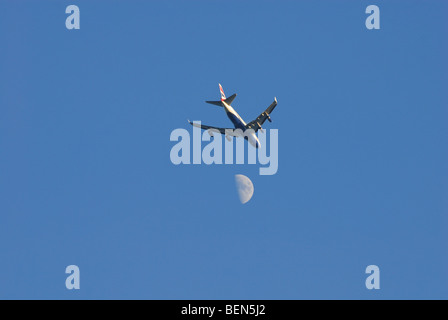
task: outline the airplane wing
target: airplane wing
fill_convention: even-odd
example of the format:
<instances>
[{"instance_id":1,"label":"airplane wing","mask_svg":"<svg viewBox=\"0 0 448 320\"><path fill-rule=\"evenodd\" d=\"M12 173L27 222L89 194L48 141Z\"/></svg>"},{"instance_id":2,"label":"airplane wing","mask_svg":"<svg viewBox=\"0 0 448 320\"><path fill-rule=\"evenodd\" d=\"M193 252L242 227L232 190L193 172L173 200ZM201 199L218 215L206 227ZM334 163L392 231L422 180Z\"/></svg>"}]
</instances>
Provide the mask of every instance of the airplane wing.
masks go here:
<instances>
[{"instance_id":1,"label":"airplane wing","mask_svg":"<svg viewBox=\"0 0 448 320\"><path fill-rule=\"evenodd\" d=\"M235 128L222 128L216 127L200 124L195 123L188 120L191 125L205 130L214 130L218 131L222 134L232 136L236 136L234 133Z\"/></svg>"},{"instance_id":2,"label":"airplane wing","mask_svg":"<svg viewBox=\"0 0 448 320\"><path fill-rule=\"evenodd\" d=\"M273 103L262 113L254 120L247 124L246 127L248 129L252 129L256 131L258 131L267 119L271 122L273 121L270 118L270 114L274 109L277 105L277 99L275 98Z\"/></svg>"}]
</instances>

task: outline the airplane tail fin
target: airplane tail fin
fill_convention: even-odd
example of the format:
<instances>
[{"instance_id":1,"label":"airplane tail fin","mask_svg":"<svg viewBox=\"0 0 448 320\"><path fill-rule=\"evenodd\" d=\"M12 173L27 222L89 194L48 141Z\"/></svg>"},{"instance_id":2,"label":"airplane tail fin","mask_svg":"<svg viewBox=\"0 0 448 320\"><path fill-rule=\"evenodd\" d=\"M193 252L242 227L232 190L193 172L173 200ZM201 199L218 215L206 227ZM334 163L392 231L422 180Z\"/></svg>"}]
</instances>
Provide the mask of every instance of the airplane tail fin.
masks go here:
<instances>
[{"instance_id":1,"label":"airplane tail fin","mask_svg":"<svg viewBox=\"0 0 448 320\"><path fill-rule=\"evenodd\" d=\"M225 95L222 87L220 83L219 86L219 87L221 95L221 101L222 101L226 100L226 96Z\"/></svg>"},{"instance_id":2,"label":"airplane tail fin","mask_svg":"<svg viewBox=\"0 0 448 320\"><path fill-rule=\"evenodd\" d=\"M206 103L212 104L223 107L223 103L221 102L225 102L229 105L232 103L236 96L236 94L234 94L227 98L226 97L225 95L222 87L220 83L219 86L221 96L221 100L219 101L206 101Z\"/></svg>"}]
</instances>

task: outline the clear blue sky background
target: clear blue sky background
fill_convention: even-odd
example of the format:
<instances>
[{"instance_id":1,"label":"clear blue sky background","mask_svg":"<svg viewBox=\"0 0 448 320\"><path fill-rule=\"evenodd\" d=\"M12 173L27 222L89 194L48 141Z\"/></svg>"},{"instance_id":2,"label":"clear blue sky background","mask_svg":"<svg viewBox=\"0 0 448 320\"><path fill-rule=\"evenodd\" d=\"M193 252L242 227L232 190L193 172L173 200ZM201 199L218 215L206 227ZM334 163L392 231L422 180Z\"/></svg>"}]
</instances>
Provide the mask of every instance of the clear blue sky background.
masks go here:
<instances>
[{"instance_id":1,"label":"clear blue sky background","mask_svg":"<svg viewBox=\"0 0 448 320\"><path fill-rule=\"evenodd\" d=\"M448 298L448 89L447 1L114 1L1 1L0 13L0 298L36 299L389 299ZM223 110L203 102L219 98L218 83L222 84L227 95L239 93L233 105L246 121L252 120L277 97L279 104L266 127L279 129L279 170L275 176L258 176L259 165L173 165L170 161L170 132L177 128L191 129L186 120L200 120L210 125L231 126ZM238 172L251 178L256 189L252 200L243 206L238 200L233 178ZM381 269L381 290L368 291L365 286L365 268L372 263ZM65 29L65 7L76 3L81 10L81 30ZM81 271L81 290L65 289L65 266L77 264ZM365 8L374 3L381 9L381 30L367 30Z\"/></svg>"}]
</instances>

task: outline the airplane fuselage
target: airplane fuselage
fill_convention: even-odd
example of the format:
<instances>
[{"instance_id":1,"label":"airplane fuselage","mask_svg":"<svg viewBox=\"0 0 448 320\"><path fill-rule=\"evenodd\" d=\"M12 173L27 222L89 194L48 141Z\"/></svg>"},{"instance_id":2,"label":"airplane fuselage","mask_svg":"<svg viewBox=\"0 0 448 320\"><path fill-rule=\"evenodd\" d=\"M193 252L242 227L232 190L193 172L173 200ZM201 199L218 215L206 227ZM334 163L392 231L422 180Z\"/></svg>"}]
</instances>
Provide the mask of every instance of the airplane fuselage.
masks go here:
<instances>
[{"instance_id":1,"label":"airplane fuselage","mask_svg":"<svg viewBox=\"0 0 448 320\"><path fill-rule=\"evenodd\" d=\"M244 133L246 129L246 124L244 121L236 111L228 104L224 101L222 101L223 106L227 115L230 120L234 125L235 129L241 129L243 133L244 138L248 140L250 144L256 148L260 148L260 143L254 131L252 130L249 132Z\"/></svg>"}]
</instances>

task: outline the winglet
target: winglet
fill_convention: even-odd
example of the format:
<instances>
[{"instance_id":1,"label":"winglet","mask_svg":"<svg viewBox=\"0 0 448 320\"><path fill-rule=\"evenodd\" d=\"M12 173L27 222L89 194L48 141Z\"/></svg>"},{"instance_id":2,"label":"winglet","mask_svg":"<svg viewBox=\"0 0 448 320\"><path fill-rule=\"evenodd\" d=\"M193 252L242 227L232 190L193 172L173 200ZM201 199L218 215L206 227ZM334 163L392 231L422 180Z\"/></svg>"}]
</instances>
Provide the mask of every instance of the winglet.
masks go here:
<instances>
[{"instance_id":1,"label":"winglet","mask_svg":"<svg viewBox=\"0 0 448 320\"><path fill-rule=\"evenodd\" d=\"M199 123L192 122L188 119L187 119L190 124L195 127L201 128L200 120Z\"/></svg>"}]
</instances>

